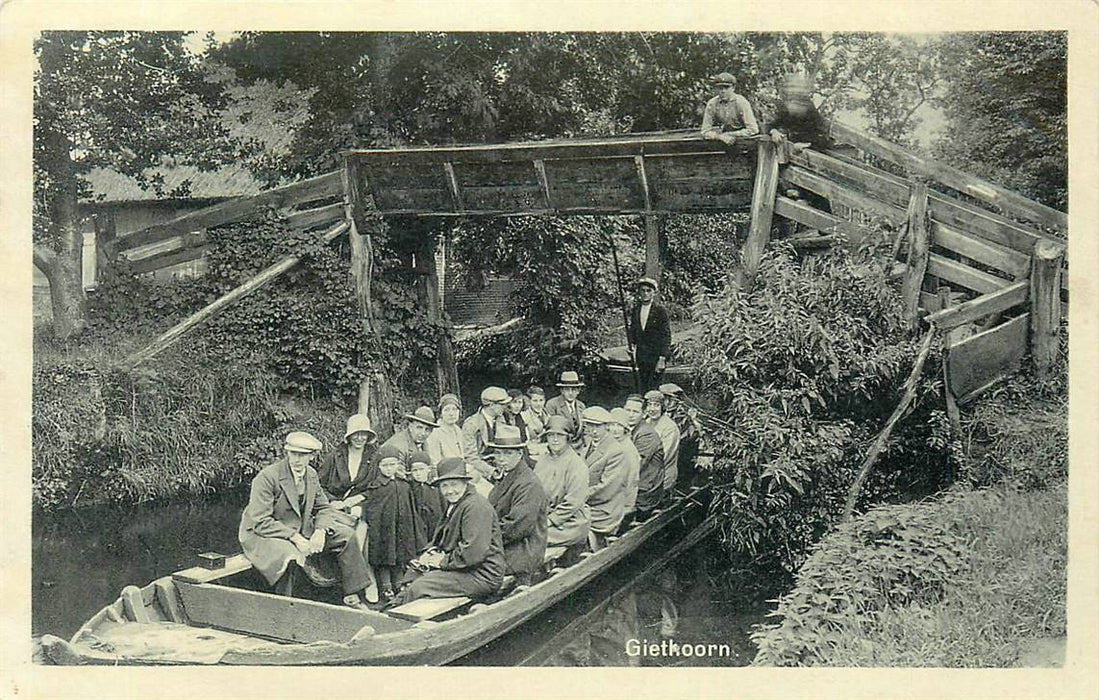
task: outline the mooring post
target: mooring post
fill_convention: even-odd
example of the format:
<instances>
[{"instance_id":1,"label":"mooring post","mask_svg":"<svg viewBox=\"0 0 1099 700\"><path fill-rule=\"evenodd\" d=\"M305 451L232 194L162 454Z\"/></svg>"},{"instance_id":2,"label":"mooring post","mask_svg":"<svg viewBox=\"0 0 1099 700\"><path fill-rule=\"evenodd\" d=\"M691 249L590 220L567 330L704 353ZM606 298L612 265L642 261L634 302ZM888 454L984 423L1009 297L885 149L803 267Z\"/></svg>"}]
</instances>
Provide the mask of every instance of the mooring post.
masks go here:
<instances>
[{"instance_id":1,"label":"mooring post","mask_svg":"<svg viewBox=\"0 0 1099 700\"><path fill-rule=\"evenodd\" d=\"M1065 253L1065 247L1057 242L1041 239L1035 245L1031 256L1030 317L1030 349L1032 359L1038 378L1043 380L1055 362L1059 348L1059 336L1061 309L1060 296L1062 270L1061 266Z\"/></svg>"},{"instance_id":2,"label":"mooring post","mask_svg":"<svg viewBox=\"0 0 1099 700\"><path fill-rule=\"evenodd\" d=\"M919 328L919 309L920 295L929 257L930 235L927 217L927 180L920 176L910 178L910 196L907 211L908 251L905 275L902 284L902 296L904 307L904 317L911 332Z\"/></svg>"},{"instance_id":3,"label":"mooring post","mask_svg":"<svg viewBox=\"0 0 1099 700\"><path fill-rule=\"evenodd\" d=\"M741 266L739 272L740 279L734 281L741 289L748 290L758 270L761 259L769 240L777 190L779 164L775 144L768 138L759 139L756 174L751 209L751 217L747 239L741 251Z\"/></svg>"}]
</instances>

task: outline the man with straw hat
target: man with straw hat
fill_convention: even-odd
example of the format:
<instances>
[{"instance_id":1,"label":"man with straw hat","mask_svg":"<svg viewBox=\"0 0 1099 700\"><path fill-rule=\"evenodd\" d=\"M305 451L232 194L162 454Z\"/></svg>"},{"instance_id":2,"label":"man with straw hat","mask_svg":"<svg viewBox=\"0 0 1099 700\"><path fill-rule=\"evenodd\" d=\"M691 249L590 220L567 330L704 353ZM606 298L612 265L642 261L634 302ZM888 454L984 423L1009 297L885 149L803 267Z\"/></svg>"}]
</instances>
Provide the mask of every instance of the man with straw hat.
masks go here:
<instances>
[{"instance_id":1,"label":"man with straw hat","mask_svg":"<svg viewBox=\"0 0 1099 700\"><path fill-rule=\"evenodd\" d=\"M651 387L665 368L667 360L671 353L671 333L668 315L664 307L654 302L658 289L658 284L653 278L643 277L636 282L637 302L632 309L628 331L628 339L634 348L636 365L638 369L639 390L644 391Z\"/></svg>"},{"instance_id":2,"label":"man with straw hat","mask_svg":"<svg viewBox=\"0 0 1099 700\"><path fill-rule=\"evenodd\" d=\"M585 458L589 471L589 488L587 502L590 509L590 527L589 542L593 551L597 551L606 545L606 537L616 533L623 520L628 472L625 453L619 442L609 435L607 426L613 420L607 410L599 406L585 408L584 414L586 451Z\"/></svg>"},{"instance_id":3,"label":"man with straw hat","mask_svg":"<svg viewBox=\"0 0 1099 700\"><path fill-rule=\"evenodd\" d=\"M436 531L432 545L414 561L404 581L405 586L391 603L396 606L424 597L456 597L485 598L498 592L502 584L506 565L504 558L500 527L492 506L470 486L471 477L465 461L459 458L447 458L437 465L438 476L433 480L447 505L446 516Z\"/></svg>"},{"instance_id":4,"label":"man with straw hat","mask_svg":"<svg viewBox=\"0 0 1099 700\"><path fill-rule=\"evenodd\" d=\"M545 409L548 416L557 415L564 416L568 421L570 443L575 450L579 451L583 442L583 432L584 428L582 418L585 405L578 397L581 390L585 385L576 371L563 371L557 384L560 391L559 395L547 401Z\"/></svg>"},{"instance_id":5,"label":"man with straw hat","mask_svg":"<svg viewBox=\"0 0 1099 700\"><path fill-rule=\"evenodd\" d=\"M310 462L323 444L307 432L293 431L285 437L283 457L260 471L253 480L248 503L242 514L238 535L245 556L278 593L289 596L292 592L293 564L302 565L308 556L326 551L336 552L345 605L362 610L366 606L360 597L369 582L367 566L353 530L329 515L329 501Z\"/></svg>"},{"instance_id":6,"label":"man with straw hat","mask_svg":"<svg viewBox=\"0 0 1099 700\"><path fill-rule=\"evenodd\" d=\"M586 505L589 475L586 463L569 444L568 420L563 416L555 415L548 418L544 435L548 451L539 460L534 471L548 497L547 536L547 545L568 547L587 543L590 516Z\"/></svg>"},{"instance_id":7,"label":"man with straw hat","mask_svg":"<svg viewBox=\"0 0 1099 700\"><path fill-rule=\"evenodd\" d=\"M547 499L544 489L529 466L525 454L526 443L517 427L502 424L497 430L493 442L489 444L495 465L500 475L488 498L498 517L507 568L506 573L515 576L520 584L530 584L534 573L542 567L547 541Z\"/></svg>"},{"instance_id":8,"label":"man with straw hat","mask_svg":"<svg viewBox=\"0 0 1099 700\"><path fill-rule=\"evenodd\" d=\"M702 120L701 133L704 138L721 141L729 145L734 144L737 138L754 136L759 133L759 127L749 101L744 97L736 92L736 78L730 73L724 72L712 77L710 81L716 94L706 104Z\"/></svg>"},{"instance_id":9,"label":"man with straw hat","mask_svg":"<svg viewBox=\"0 0 1099 700\"><path fill-rule=\"evenodd\" d=\"M433 428L438 427L433 410L427 406L420 406L411 413L403 415L407 422L404 428L394 433L382 446L395 448L399 454L403 465L398 474L400 478L407 478L407 469L410 465L410 457L415 451L426 450L426 441Z\"/></svg>"}]
</instances>

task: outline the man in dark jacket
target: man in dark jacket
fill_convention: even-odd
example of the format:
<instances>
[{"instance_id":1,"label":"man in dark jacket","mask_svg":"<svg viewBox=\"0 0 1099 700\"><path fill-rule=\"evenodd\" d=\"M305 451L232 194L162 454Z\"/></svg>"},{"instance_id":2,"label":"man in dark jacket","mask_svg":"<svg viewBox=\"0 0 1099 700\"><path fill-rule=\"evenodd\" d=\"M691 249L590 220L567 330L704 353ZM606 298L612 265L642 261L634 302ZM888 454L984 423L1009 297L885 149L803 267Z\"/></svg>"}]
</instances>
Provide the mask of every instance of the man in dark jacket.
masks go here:
<instances>
[{"instance_id":1,"label":"man in dark jacket","mask_svg":"<svg viewBox=\"0 0 1099 700\"><path fill-rule=\"evenodd\" d=\"M548 499L542 486L527 463L524 451L526 444L517 428L507 425L499 425L494 440L489 446L492 450L495 464L502 474L490 493L488 500L496 512L500 524L507 574L514 575L519 583L529 585L534 573L542 566L547 540Z\"/></svg>"},{"instance_id":2,"label":"man in dark jacket","mask_svg":"<svg viewBox=\"0 0 1099 700\"><path fill-rule=\"evenodd\" d=\"M631 311L628 338L634 349L640 384L640 391L644 392L653 387L664 370L667 360L670 355L671 335L669 319L666 310L654 301L658 288L657 282L651 278L643 277L637 283L638 302Z\"/></svg>"},{"instance_id":3,"label":"man in dark jacket","mask_svg":"<svg viewBox=\"0 0 1099 700\"><path fill-rule=\"evenodd\" d=\"M812 85L805 76L791 74L784 78L780 91L780 104L774 116L765 126L765 131L777 146L798 152L807 145L818 152L833 148L835 144L830 135L830 125L811 100ZM793 199L803 199L812 206L827 213L831 212L829 199L813 192L796 190L787 195L793 194Z\"/></svg>"},{"instance_id":4,"label":"man in dark jacket","mask_svg":"<svg viewBox=\"0 0 1099 700\"><path fill-rule=\"evenodd\" d=\"M462 458L448 458L437 464L438 476L433 480L447 504L446 516L436 531L432 546L415 560L404 580L406 585L390 605L397 606L424 597L456 597L485 598L498 592L502 584L506 564L504 558L500 527L493 507L468 484L472 478Z\"/></svg>"},{"instance_id":5,"label":"man in dark jacket","mask_svg":"<svg viewBox=\"0 0 1099 700\"><path fill-rule=\"evenodd\" d=\"M624 406L631 428L631 438L640 456L640 464L638 490L635 507L635 520L640 521L647 519L652 510L658 506L663 497L663 488L665 473L665 464L662 440L651 424L644 419L644 400L641 395L633 394L626 398Z\"/></svg>"}]
</instances>

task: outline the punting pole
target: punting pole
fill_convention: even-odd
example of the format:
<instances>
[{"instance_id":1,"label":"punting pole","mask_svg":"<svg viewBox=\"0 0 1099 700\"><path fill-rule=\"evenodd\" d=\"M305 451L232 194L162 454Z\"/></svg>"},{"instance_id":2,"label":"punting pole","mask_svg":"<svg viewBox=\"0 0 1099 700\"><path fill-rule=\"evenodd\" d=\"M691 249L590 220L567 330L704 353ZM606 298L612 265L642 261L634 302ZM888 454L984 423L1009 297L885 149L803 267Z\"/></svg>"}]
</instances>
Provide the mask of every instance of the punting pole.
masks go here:
<instances>
[{"instance_id":1,"label":"punting pole","mask_svg":"<svg viewBox=\"0 0 1099 700\"><path fill-rule=\"evenodd\" d=\"M619 294L620 306L622 311L628 352L635 391L641 393L639 373L634 352L633 345L630 339L629 328L629 315L626 306L624 289L622 283L620 266L617 254L617 249L613 239L613 234L608 234L607 238L610 244L617 285Z\"/></svg>"}]
</instances>

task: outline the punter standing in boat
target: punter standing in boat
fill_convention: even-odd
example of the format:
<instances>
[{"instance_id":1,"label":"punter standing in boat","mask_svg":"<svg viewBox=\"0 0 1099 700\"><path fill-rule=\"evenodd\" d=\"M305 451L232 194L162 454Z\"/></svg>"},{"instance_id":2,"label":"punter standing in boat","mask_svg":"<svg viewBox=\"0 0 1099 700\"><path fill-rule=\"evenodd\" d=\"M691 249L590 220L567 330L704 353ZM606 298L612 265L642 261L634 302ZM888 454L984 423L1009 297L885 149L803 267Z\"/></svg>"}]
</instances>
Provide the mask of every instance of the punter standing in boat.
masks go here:
<instances>
[{"instance_id":1,"label":"punter standing in boat","mask_svg":"<svg viewBox=\"0 0 1099 700\"><path fill-rule=\"evenodd\" d=\"M547 547L560 546L569 547L587 542L590 518L586 502L588 491L588 469L584 461L569 444L567 418L558 415L549 417L544 434L548 451L539 460L533 472L542 485L548 500L547 529Z\"/></svg>"},{"instance_id":2,"label":"punter standing in boat","mask_svg":"<svg viewBox=\"0 0 1099 700\"><path fill-rule=\"evenodd\" d=\"M625 486L625 492L623 521L618 530L623 531L632 522L636 505L639 484L640 468L640 455L631 438L629 416L623 407L616 407L610 411L611 421L608 425L609 437L615 439L622 447L626 458L627 474Z\"/></svg>"},{"instance_id":3,"label":"punter standing in boat","mask_svg":"<svg viewBox=\"0 0 1099 700\"><path fill-rule=\"evenodd\" d=\"M402 478L407 478L407 471L412 453L425 449L426 440L434 428L438 427L433 410L426 406L420 406L415 411L404 416L407 421L406 426L392 435L382 446L397 449L402 465L397 474Z\"/></svg>"},{"instance_id":4,"label":"punter standing in boat","mask_svg":"<svg viewBox=\"0 0 1099 700\"><path fill-rule=\"evenodd\" d=\"M636 282L637 302L632 309L628 331L628 339L634 350L634 358L637 367L640 390L645 391L652 387L663 373L671 353L671 334L669 317L664 307L654 302L658 289L658 284L653 278L643 277Z\"/></svg>"},{"instance_id":5,"label":"punter standing in boat","mask_svg":"<svg viewBox=\"0 0 1099 700\"><path fill-rule=\"evenodd\" d=\"M492 486L489 480L492 475L493 467L488 459L489 451L488 445L493 438L508 399L506 389L489 385L481 393L481 408L474 414L465 420L462 426L464 441L464 459L471 470L474 488L483 496L487 498Z\"/></svg>"},{"instance_id":6,"label":"punter standing in boat","mask_svg":"<svg viewBox=\"0 0 1099 700\"><path fill-rule=\"evenodd\" d=\"M579 394L585 383L581 381L577 372L573 371L563 371L557 384L561 394L547 401L546 408L547 415L560 415L568 419L570 442L574 450L580 451L583 446L583 435L584 425L582 419L585 404L578 399Z\"/></svg>"},{"instance_id":7,"label":"punter standing in boat","mask_svg":"<svg viewBox=\"0 0 1099 700\"><path fill-rule=\"evenodd\" d=\"M437 465L438 475L434 481L447 504L447 511L443 521L436 531L432 547L418 557L405 579L406 584L392 604L399 605L424 597L455 597L486 598L498 592L503 582L505 567L500 527L494 509L470 484L471 477L464 459L448 458Z\"/></svg>"},{"instance_id":8,"label":"punter standing in boat","mask_svg":"<svg viewBox=\"0 0 1099 700\"><path fill-rule=\"evenodd\" d=\"M663 487L665 468L663 446L661 439L654 427L645 420L643 396L632 393L626 400L623 407L627 415L631 430L631 438L641 458L638 489L634 520L644 520L652 510L658 507L664 493Z\"/></svg>"},{"instance_id":9,"label":"punter standing in boat","mask_svg":"<svg viewBox=\"0 0 1099 700\"><path fill-rule=\"evenodd\" d=\"M451 392L442 396L439 401L439 424L428 436L425 442L426 451L431 459L432 465L436 465L447 457L464 457L464 437L459 423L461 415L461 403L459 397Z\"/></svg>"},{"instance_id":10,"label":"punter standing in boat","mask_svg":"<svg viewBox=\"0 0 1099 700\"><path fill-rule=\"evenodd\" d=\"M260 471L252 481L249 501L242 514L238 535L245 556L278 593L290 592L291 563L303 564L307 556L324 551L336 552L345 605L357 608L366 608L360 596L369 583L367 567L354 531L327 515L331 510L328 499L310 462L316 453L322 449L322 443L307 432L295 431L286 435L283 457Z\"/></svg>"},{"instance_id":11,"label":"punter standing in boat","mask_svg":"<svg viewBox=\"0 0 1099 700\"><path fill-rule=\"evenodd\" d=\"M547 541L547 514L548 502L545 491L529 466L525 452L526 442L514 426L500 426L490 447L493 451L494 462L501 475L493 487L488 499L496 512L501 531L507 574L514 575L519 583L529 585L535 572L542 567Z\"/></svg>"},{"instance_id":12,"label":"punter standing in boat","mask_svg":"<svg viewBox=\"0 0 1099 700\"><path fill-rule=\"evenodd\" d=\"M590 511L590 527L589 542L593 551L597 551L606 546L606 536L615 535L623 520L628 466L625 453L619 442L609 435L607 428L612 419L608 411L600 406L593 406L585 409L584 413L586 450L585 459L589 472L589 487L587 501Z\"/></svg>"},{"instance_id":13,"label":"punter standing in boat","mask_svg":"<svg viewBox=\"0 0 1099 700\"><path fill-rule=\"evenodd\" d=\"M679 429L675 422L664 410L665 396L658 390L653 390L645 393L645 410L648 421L660 436L664 452L664 462L665 466L663 487L666 494L670 494L677 481L678 475L678 457L679 445L681 437Z\"/></svg>"}]
</instances>

